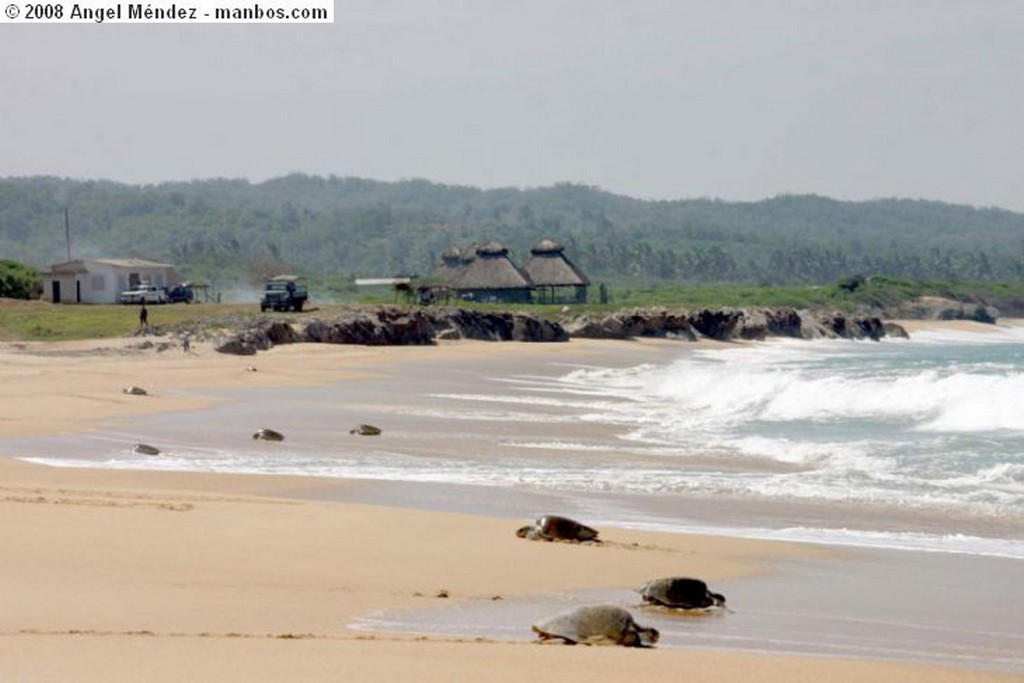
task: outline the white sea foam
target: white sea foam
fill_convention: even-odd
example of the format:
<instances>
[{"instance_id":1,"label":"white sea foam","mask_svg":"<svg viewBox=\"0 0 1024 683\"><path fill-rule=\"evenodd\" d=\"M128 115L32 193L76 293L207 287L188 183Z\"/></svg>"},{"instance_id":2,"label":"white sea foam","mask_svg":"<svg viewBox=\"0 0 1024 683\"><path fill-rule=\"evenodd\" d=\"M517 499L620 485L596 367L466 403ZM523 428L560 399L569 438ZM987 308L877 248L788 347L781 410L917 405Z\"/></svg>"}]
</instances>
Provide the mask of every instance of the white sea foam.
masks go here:
<instances>
[{"instance_id":1,"label":"white sea foam","mask_svg":"<svg viewBox=\"0 0 1024 683\"><path fill-rule=\"evenodd\" d=\"M396 414L431 418L445 420L454 420L472 422L489 422L498 423L503 422L526 423L563 423L571 421L572 417L550 413L493 410L493 411L458 409L449 410L434 408L401 408L390 411Z\"/></svg>"},{"instance_id":2,"label":"white sea foam","mask_svg":"<svg viewBox=\"0 0 1024 683\"><path fill-rule=\"evenodd\" d=\"M689 358L663 370L650 370L647 377L631 377L629 383L652 403L660 399L671 403L662 408L678 411L677 420L683 429L725 427L754 420L779 422L806 421L826 422L842 419L913 420L921 430L944 431L1024 430L1024 401L1016 400L1024 394L1024 373L990 374L929 369L881 376L857 376L855 367L844 373L829 369L778 366L767 362L720 361L711 363ZM589 378L595 383L605 381L604 377Z\"/></svg>"},{"instance_id":3,"label":"white sea foam","mask_svg":"<svg viewBox=\"0 0 1024 683\"><path fill-rule=\"evenodd\" d=\"M934 382L933 391L935 405L932 418L919 425L920 430L950 432L1009 431L1024 432L1024 374L1018 373L1003 376L960 373Z\"/></svg>"},{"instance_id":4,"label":"white sea foam","mask_svg":"<svg viewBox=\"0 0 1024 683\"><path fill-rule=\"evenodd\" d=\"M499 442L500 445L513 448L522 449L552 450L559 451L584 452L588 451L595 452L606 452L610 449L608 444L594 443L584 443L577 441L551 440L545 441L522 440L507 440Z\"/></svg>"},{"instance_id":5,"label":"white sea foam","mask_svg":"<svg viewBox=\"0 0 1024 683\"><path fill-rule=\"evenodd\" d=\"M909 532L891 532L836 528L830 529L803 527L793 527L782 529L743 527L722 527L695 525L639 522L622 525L628 528L653 531L713 534L747 538L883 549L908 550L978 555L1024 560L1024 541L973 536L961 534L940 535Z\"/></svg>"},{"instance_id":6,"label":"white sea foam","mask_svg":"<svg viewBox=\"0 0 1024 683\"><path fill-rule=\"evenodd\" d=\"M981 330L977 328L970 330L960 330L949 328L938 328L921 330L914 333L912 339L914 344L951 345L964 345L1007 344L1024 343L1024 327L996 325Z\"/></svg>"},{"instance_id":7,"label":"white sea foam","mask_svg":"<svg viewBox=\"0 0 1024 683\"><path fill-rule=\"evenodd\" d=\"M606 401L582 401L568 400L564 398L544 398L534 395L490 394L445 394L439 393L430 395L435 398L472 403L522 405L556 407L563 408L584 408L594 410L601 410L609 408L611 404Z\"/></svg>"},{"instance_id":8,"label":"white sea foam","mask_svg":"<svg viewBox=\"0 0 1024 683\"><path fill-rule=\"evenodd\" d=\"M991 335L979 344L976 335L952 336L953 341L970 340L971 344L950 348L950 337L933 336L922 343L864 346L844 342L807 345L796 341L693 353L667 367L640 366L626 370L577 370L561 379L573 387L603 388L612 396L629 399L611 404L610 411L587 419L632 426L625 436L632 444L652 444L665 449L679 443L721 460L724 472L744 459L759 459L799 467L798 471L706 483L718 489L731 481L733 488L767 496L931 502L941 504L985 502L1000 506L1024 503L1024 489L1014 477L1024 465L1024 373L1016 342L1024 339L1020 328Z\"/></svg>"}]
</instances>

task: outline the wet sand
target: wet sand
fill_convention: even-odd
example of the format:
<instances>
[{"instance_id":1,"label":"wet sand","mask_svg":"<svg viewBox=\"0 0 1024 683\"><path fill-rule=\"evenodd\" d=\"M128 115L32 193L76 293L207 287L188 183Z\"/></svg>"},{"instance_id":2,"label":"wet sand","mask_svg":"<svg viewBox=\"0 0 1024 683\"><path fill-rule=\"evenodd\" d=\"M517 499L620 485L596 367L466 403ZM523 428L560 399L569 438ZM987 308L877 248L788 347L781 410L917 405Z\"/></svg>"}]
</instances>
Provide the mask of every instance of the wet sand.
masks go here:
<instances>
[{"instance_id":1,"label":"wet sand","mask_svg":"<svg viewBox=\"0 0 1024 683\"><path fill-rule=\"evenodd\" d=\"M654 533L616 527L603 533L614 542L594 547L524 542L512 533L524 511L560 500L485 495L459 487L391 486L383 483L280 477L49 468L0 458L0 544L18 551L6 555L0 573L0 681L219 680L520 680L530 677L565 680L677 680L681 670L700 671L701 680L967 681L1021 680L1021 670L1004 666L995 654L980 663L957 644L953 668L857 661L852 658L919 661L913 654L838 650L825 646L805 658L781 654L800 648L771 648L770 632L819 634L826 627L804 623L807 614L837 613L851 625L869 616L869 631L886 621L862 594L875 593L894 623L910 615L936 624L934 642L963 643L963 634L930 616L928 599L878 592L895 575L975 608L994 628L974 635L993 652L1007 648L1003 624L1019 612L995 593L1018 565L989 563L981 567L985 580L962 591L944 582L979 565L940 569L930 554L910 553L906 561L881 559L881 554L714 536ZM191 355L92 353L87 345L47 347L41 357L16 348L0 350L0 398L5 406L0 436L20 438L60 434L89 436L137 428L142 414L183 420L205 406L224 405L234 392L380 378L382 395L402 389L381 368L409 377L439 363L449 372L474 359L509 364L532 354L562 354L568 362L586 362L593 354L644 353L642 346L576 342L552 346L457 343L422 349L376 349L300 346L280 348L251 359L220 356L201 346ZM506 631L447 632L438 609L553 609L577 599L633 600L628 588L654 576L680 573L680 568L726 586L736 613L692 622L696 627L667 628L664 646L646 651L533 645L524 610L512 626L506 612L483 620ZM427 616L427 635L383 624L392 614ZM779 595L809 581L814 587L799 603L756 603L756 596ZM119 393L128 384L144 384L153 392L142 400ZM708 624L749 629L719 638ZM838 604L822 603L826 595L839 596ZM855 641L839 629L837 640ZM837 576L822 568L842 566Z\"/></svg>"}]
</instances>

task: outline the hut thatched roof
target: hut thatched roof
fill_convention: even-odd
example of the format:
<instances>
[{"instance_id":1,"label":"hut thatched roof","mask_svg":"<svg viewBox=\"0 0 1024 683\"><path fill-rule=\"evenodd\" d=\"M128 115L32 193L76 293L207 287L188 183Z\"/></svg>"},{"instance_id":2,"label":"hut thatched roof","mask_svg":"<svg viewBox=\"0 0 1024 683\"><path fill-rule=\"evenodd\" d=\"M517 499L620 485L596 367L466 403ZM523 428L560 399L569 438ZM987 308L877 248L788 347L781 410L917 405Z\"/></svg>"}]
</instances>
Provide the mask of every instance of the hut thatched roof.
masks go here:
<instances>
[{"instance_id":1,"label":"hut thatched roof","mask_svg":"<svg viewBox=\"0 0 1024 683\"><path fill-rule=\"evenodd\" d=\"M531 254L563 253L564 247L557 242L549 238L545 238L540 240L531 247Z\"/></svg>"},{"instance_id":2,"label":"hut thatched roof","mask_svg":"<svg viewBox=\"0 0 1024 683\"><path fill-rule=\"evenodd\" d=\"M441 255L441 260L435 267L431 275L432 278L445 284L450 284L460 275L464 266L463 253L458 247L453 245L447 248Z\"/></svg>"},{"instance_id":3,"label":"hut thatched roof","mask_svg":"<svg viewBox=\"0 0 1024 683\"><path fill-rule=\"evenodd\" d=\"M563 253L564 247L551 239L545 239L536 243L531 249L531 256L523 265L523 269L535 285L542 286L585 286L590 284L587 276L574 265Z\"/></svg>"},{"instance_id":4,"label":"hut thatched roof","mask_svg":"<svg viewBox=\"0 0 1024 683\"><path fill-rule=\"evenodd\" d=\"M475 248L475 257L471 261L465 262L461 272L451 284L454 289L513 289L530 288L532 284L528 275L512 262L505 247L497 242L490 242Z\"/></svg>"}]
</instances>

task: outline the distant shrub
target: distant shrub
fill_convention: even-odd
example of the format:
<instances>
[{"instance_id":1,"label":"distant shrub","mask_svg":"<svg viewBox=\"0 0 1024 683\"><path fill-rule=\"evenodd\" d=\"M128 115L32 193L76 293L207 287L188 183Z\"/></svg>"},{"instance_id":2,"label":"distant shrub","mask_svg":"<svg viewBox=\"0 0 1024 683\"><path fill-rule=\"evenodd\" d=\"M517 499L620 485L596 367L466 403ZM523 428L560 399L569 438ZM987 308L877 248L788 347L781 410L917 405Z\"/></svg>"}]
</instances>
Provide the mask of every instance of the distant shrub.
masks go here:
<instances>
[{"instance_id":1,"label":"distant shrub","mask_svg":"<svg viewBox=\"0 0 1024 683\"><path fill-rule=\"evenodd\" d=\"M0 298L28 299L37 298L42 294L42 280L37 270L30 266L11 260L0 260Z\"/></svg>"},{"instance_id":2,"label":"distant shrub","mask_svg":"<svg viewBox=\"0 0 1024 683\"><path fill-rule=\"evenodd\" d=\"M836 282L836 286L841 290L852 293L861 288L866 283L866 279L863 275L857 274L856 275L846 276L841 278Z\"/></svg>"}]
</instances>

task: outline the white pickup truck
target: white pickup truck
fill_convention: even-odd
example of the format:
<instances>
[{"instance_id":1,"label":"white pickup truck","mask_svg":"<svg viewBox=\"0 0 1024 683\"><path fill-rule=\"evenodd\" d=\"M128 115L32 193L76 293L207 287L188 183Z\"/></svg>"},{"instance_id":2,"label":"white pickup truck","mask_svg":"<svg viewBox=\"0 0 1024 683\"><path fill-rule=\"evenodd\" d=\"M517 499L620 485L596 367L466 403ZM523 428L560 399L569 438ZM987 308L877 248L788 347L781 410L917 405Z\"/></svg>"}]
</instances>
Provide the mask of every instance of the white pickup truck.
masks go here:
<instances>
[{"instance_id":1,"label":"white pickup truck","mask_svg":"<svg viewBox=\"0 0 1024 683\"><path fill-rule=\"evenodd\" d=\"M123 292L120 296L120 300L122 304L163 304L168 302L168 296L165 288L155 286L148 283L141 283L137 288Z\"/></svg>"}]
</instances>

